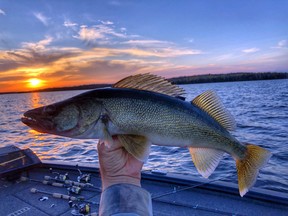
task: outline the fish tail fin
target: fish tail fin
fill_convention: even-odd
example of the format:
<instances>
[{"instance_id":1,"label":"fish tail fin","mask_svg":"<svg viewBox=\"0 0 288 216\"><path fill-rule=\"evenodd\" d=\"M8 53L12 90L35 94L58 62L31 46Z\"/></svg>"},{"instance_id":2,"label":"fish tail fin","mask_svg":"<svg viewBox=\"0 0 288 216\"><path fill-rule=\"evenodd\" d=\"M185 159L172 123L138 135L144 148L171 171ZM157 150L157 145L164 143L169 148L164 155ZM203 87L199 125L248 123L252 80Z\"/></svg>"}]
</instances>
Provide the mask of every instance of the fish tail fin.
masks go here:
<instances>
[{"instance_id":1,"label":"fish tail fin","mask_svg":"<svg viewBox=\"0 0 288 216\"><path fill-rule=\"evenodd\" d=\"M272 155L269 151L265 149L255 145L249 144L247 144L247 152L245 158L236 160L236 165L238 177L238 181L240 196L243 197L254 184L256 181L259 171L268 161Z\"/></svg>"}]
</instances>

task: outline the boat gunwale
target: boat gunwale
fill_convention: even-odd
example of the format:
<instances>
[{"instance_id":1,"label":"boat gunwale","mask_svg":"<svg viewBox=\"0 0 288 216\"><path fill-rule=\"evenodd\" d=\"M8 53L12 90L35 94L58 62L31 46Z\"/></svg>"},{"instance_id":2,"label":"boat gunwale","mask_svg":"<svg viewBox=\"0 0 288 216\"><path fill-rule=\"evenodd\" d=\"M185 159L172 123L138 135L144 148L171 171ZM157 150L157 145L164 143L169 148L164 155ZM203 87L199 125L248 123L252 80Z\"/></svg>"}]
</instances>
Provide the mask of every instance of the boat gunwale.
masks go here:
<instances>
[{"instance_id":1,"label":"boat gunwale","mask_svg":"<svg viewBox=\"0 0 288 216\"><path fill-rule=\"evenodd\" d=\"M273 203L283 205L288 205L288 194L281 192L266 189L258 188L252 188L244 197L240 197L237 184L223 181L219 180L200 179L192 176L170 173L164 174L166 175L153 173L150 171L142 171L141 176L142 180L160 182L170 184L175 184L188 187L186 189L191 188L200 189L214 192L223 193L226 195L233 195L239 197L239 199L248 199L261 201ZM95 162L92 166L91 163L65 161L51 160L42 160L41 167L46 168L53 168L63 170L70 170L77 171L76 164L80 168L82 172L91 172L100 174L99 168Z\"/></svg>"}]
</instances>

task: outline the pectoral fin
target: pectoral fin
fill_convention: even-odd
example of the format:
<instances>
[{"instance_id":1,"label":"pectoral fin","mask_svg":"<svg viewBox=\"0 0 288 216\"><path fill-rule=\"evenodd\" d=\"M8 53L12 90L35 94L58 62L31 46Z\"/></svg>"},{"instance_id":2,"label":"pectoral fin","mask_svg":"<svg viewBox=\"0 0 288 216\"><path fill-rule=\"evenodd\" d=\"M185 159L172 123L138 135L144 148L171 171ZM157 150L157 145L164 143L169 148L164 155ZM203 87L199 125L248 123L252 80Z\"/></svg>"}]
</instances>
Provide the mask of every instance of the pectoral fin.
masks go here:
<instances>
[{"instance_id":1,"label":"pectoral fin","mask_svg":"<svg viewBox=\"0 0 288 216\"><path fill-rule=\"evenodd\" d=\"M151 146L146 137L137 135L117 135L118 138L120 142L127 151L140 161L144 162L148 159L150 151L150 146Z\"/></svg>"},{"instance_id":2,"label":"pectoral fin","mask_svg":"<svg viewBox=\"0 0 288 216\"><path fill-rule=\"evenodd\" d=\"M113 139L108 129L109 120L109 116L107 114L103 114L100 116L100 120L102 124L102 133L104 137L104 141L106 146L111 147L114 143Z\"/></svg>"},{"instance_id":3,"label":"pectoral fin","mask_svg":"<svg viewBox=\"0 0 288 216\"><path fill-rule=\"evenodd\" d=\"M113 145L114 141L112 137L106 127L103 128L104 141L105 145L109 147L109 148Z\"/></svg>"},{"instance_id":4,"label":"pectoral fin","mask_svg":"<svg viewBox=\"0 0 288 216\"><path fill-rule=\"evenodd\" d=\"M192 159L198 171L204 178L208 178L214 171L218 165L224 153L224 152L219 150L207 148L194 148L190 147L189 150L192 157Z\"/></svg>"}]
</instances>

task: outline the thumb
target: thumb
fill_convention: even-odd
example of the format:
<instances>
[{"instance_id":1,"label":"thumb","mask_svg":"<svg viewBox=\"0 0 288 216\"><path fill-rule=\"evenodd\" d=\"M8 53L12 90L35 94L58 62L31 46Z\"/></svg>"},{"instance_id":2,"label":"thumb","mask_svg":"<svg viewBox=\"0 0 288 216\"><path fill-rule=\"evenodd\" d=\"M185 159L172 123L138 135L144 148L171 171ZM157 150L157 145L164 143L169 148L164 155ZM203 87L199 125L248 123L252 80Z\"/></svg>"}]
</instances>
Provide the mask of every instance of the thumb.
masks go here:
<instances>
[{"instance_id":1,"label":"thumb","mask_svg":"<svg viewBox=\"0 0 288 216\"><path fill-rule=\"evenodd\" d=\"M113 137L113 141L107 142L109 141L99 140L97 146L98 153L107 153L112 152L119 149L120 148L122 148L122 146L118 139L116 138L118 137Z\"/></svg>"}]
</instances>

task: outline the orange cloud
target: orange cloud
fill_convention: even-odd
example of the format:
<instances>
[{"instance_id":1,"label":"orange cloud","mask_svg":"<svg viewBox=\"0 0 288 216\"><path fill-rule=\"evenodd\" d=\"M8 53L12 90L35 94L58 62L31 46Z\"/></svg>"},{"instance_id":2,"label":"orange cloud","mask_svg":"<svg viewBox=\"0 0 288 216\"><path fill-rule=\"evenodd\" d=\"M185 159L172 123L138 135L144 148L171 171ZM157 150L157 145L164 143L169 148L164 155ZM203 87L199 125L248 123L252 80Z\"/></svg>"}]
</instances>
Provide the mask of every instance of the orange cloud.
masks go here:
<instances>
[{"instance_id":1,"label":"orange cloud","mask_svg":"<svg viewBox=\"0 0 288 216\"><path fill-rule=\"evenodd\" d=\"M54 87L100 83L112 83L123 77L132 73L147 72L151 72L170 67L175 67L175 65L168 63L168 59L180 56L201 54L201 51L182 48L178 48L172 43L149 40L145 41L130 41L130 43L137 44L145 44L145 46L133 48L122 45L118 47L96 47L88 49L84 49L73 47L59 47L51 46L55 39L47 35L44 39L37 42L23 42L21 48L14 50L0 51L0 79L1 91L23 91L28 90L25 84L29 79L36 78L43 80L41 87ZM106 26L101 25L99 29L107 34L121 36L111 28ZM90 28L91 32L87 32L86 38L92 39L97 36ZM148 44L160 44L153 49L148 46ZM163 46L169 43L170 47Z\"/></svg>"}]
</instances>

